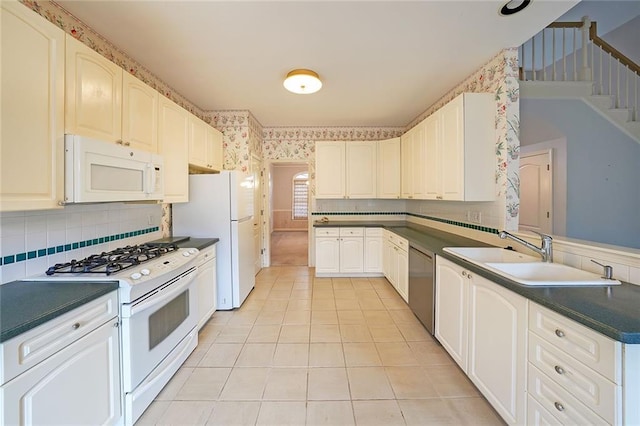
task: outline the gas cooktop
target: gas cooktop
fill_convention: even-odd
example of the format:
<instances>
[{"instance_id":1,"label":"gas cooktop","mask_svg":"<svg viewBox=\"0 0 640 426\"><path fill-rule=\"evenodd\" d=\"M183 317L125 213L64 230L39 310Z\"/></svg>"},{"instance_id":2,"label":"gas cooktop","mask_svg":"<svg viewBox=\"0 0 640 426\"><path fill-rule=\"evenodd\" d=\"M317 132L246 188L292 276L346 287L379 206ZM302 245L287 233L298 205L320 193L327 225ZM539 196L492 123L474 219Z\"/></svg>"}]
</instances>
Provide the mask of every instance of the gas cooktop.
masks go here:
<instances>
[{"instance_id":1,"label":"gas cooktop","mask_svg":"<svg viewBox=\"0 0 640 426\"><path fill-rule=\"evenodd\" d=\"M56 264L48 268L46 275L63 274L81 274L86 273L110 275L149 261L157 258L163 255L174 252L178 250L178 245L171 243L146 243L141 245L127 246L110 251L92 255L80 260L73 259L69 262Z\"/></svg>"}]
</instances>

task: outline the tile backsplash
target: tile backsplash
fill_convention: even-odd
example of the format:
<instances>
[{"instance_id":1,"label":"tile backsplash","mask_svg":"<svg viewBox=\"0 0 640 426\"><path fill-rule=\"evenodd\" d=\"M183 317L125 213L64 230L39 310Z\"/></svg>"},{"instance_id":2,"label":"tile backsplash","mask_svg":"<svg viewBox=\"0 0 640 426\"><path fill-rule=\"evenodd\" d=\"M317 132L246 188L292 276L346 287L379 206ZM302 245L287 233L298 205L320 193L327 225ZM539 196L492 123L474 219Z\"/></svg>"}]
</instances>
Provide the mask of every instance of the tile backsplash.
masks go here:
<instances>
[{"instance_id":1,"label":"tile backsplash","mask_svg":"<svg viewBox=\"0 0 640 426\"><path fill-rule=\"evenodd\" d=\"M9 212L2 213L0 217L0 280L2 284L34 275L43 274L50 265L74 259L80 259L90 255L122 246L141 243L162 237L161 222L163 214L162 206L157 204L140 204L106 203L107 204L70 205L60 210Z\"/></svg>"}]
</instances>

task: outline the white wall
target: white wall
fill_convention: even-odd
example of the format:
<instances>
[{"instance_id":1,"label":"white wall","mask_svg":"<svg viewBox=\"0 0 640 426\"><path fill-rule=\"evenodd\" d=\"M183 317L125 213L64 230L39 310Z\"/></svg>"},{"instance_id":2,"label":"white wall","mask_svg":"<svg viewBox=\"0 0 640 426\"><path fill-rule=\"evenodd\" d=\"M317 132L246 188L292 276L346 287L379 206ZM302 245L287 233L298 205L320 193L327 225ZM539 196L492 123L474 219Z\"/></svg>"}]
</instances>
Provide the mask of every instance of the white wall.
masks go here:
<instances>
[{"instance_id":1,"label":"white wall","mask_svg":"<svg viewBox=\"0 0 640 426\"><path fill-rule=\"evenodd\" d=\"M127 204L119 203L105 203L88 205L71 205L59 210L35 211L2 213L0 225L0 257L4 263L0 267L0 283L5 283L30 276L43 274L49 266L74 259L81 259L89 255L131 244L137 244L162 237L161 223L162 205Z\"/></svg>"}]
</instances>

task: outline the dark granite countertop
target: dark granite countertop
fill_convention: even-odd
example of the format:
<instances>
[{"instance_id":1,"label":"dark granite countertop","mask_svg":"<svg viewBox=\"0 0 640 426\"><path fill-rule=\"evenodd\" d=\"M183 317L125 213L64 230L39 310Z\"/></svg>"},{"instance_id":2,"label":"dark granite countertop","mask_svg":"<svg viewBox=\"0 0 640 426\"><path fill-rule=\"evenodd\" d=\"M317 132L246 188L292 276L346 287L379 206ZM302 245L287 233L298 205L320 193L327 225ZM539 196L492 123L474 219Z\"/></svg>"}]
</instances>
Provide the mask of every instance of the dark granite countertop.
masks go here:
<instances>
[{"instance_id":1,"label":"dark granite countertop","mask_svg":"<svg viewBox=\"0 0 640 426\"><path fill-rule=\"evenodd\" d=\"M6 341L93 300L118 288L118 281L92 282L32 281L15 281L0 286L0 342Z\"/></svg>"},{"instance_id":2,"label":"dark granite countertop","mask_svg":"<svg viewBox=\"0 0 640 426\"><path fill-rule=\"evenodd\" d=\"M640 344L640 286L627 283L615 286L581 287L538 287L524 286L441 250L445 247L456 246L489 246L487 244L453 234L406 222L387 222L331 221L323 223L314 222L314 227L383 227L407 239L410 245L431 252L455 262L463 267L537 303L576 321L617 341L632 344Z\"/></svg>"},{"instance_id":3,"label":"dark granite countertop","mask_svg":"<svg viewBox=\"0 0 640 426\"><path fill-rule=\"evenodd\" d=\"M219 242L219 238L194 238L186 236L172 236L156 240L150 242L155 243L173 243L177 244L180 248L196 248L199 250L203 249Z\"/></svg>"}]
</instances>

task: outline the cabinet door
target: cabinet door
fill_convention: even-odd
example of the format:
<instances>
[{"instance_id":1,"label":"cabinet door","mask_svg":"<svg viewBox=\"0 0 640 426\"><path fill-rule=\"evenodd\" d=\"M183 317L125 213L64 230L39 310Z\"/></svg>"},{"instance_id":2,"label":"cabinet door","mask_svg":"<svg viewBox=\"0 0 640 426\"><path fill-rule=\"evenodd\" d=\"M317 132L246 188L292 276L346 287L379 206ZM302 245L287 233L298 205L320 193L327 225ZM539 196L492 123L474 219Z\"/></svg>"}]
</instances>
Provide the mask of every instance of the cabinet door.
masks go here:
<instances>
[{"instance_id":1,"label":"cabinet door","mask_svg":"<svg viewBox=\"0 0 640 426\"><path fill-rule=\"evenodd\" d=\"M377 176L378 180L377 185L377 198L390 199L395 199L400 198L401 190L401 145L400 138L394 138L378 142L378 163Z\"/></svg>"},{"instance_id":2,"label":"cabinet door","mask_svg":"<svg viewBox=\"0 0 640 426\"><path fill-rule=\"evenodd\" d=\"M388 239L386 231L383 235L383 272L385 277L391 282L391 273L393 257L393 247L392 243Z\"/></svg>"},{"instance_id":3,"label":"cabinet door","mask_svg":"<svg viewBox=\"0 0 640 426\"><path fill-rule=\"evenodd\" d=\"M363 237L340 237L340 273L362 273L364 270L364 241Z\"/></svg>"},{"instance_id":4,"label":"cabinet door","mask_svg":"<svg viewBox=\"0 0 640 426\"><path fill-rule=\"evenodd\" d=\"M212 166L208 160L208 144L207 140L208 126L205 122L190 114L189 121L189 163L197 168L208 169Z\"/></svg>"},{"instance_id":5,"label":"cabinet door","mask_svg":"<svg viewBox=\"0 0 640 426\"><path fill-rule=\"evenodd\" d=\"M340 250L339 239L336 237L316 237L316 242L315 246L316 250L316 273L340 273Z\"/></svg>"},{"instance_id":6,"label":"cabinet door","mask_svg":"<svg viewBox=\"0 0 640 426\"><path fill-rule=\"evenodd\" d=\"M364 248L364 272L373 273L379 273L383 272L383 241L382 237L365 237Z\"/></svg>"},{"instance_id":7,"label":"cabinet door","mask_svg":"<svg viewBox=\"0 0 640 426\"><path fill-rule=\"evenodd\" d=\"M211 252L203 254L208 255L208 259L198 267L198 272L195 279L197 284L198 306L198 329L201 329L215 311L216 307L216 261Z\"/></svg>"},{"instance_id":8,"label":"cabinet door","mask_svg":"<svg viewBox=\"0 0 640 426\"><path fill-rule=\"evenodd\" d=\"M346 194L345 161L345 142L323 142L316 142L316 162L315 166L316 186L316 198L344 198Z\"/></svg>"},{"instance_id":9,"label":"cabinet door","mask_svg":"<svg viewBox=\"0 0 640 426\"><path fill-rule=\"evenodd\" d=\"M165 97L161 95L159 103L159 123L158 148L164 159L164 203L188 202L189 188L188 154L189 132L189 112Z\"/></svg>"},{"instance_id":10,"label":"cabinet door","mask_svg":"<svg viewBox=\"0 0 640 426\"><path fill-rule=\"evenodd\" d=\"M113 319L1 387L0 394L4 409L1 423L9 425L26 424L106 425L120 423L122 416L120 382L119 340L117 324L117 317Z\"/></svg>"},{"instance_id":11,"label":"cabinet door","mask_svg":"<svg viewBox=\"0 0 640 426\"><path fill-rule=\"evenodd\" d=\"M396 288L398 292L408 304L408 282L409 278L408 273L408 255L407 251L398 248L397 252L397 283Z\"/></svg>"},{"instance_id":12,"label":"cabinet door","mask_svg":"<svg viewBox=\"0 0 640 426\"><path fill-rule=\"evenodd\" d=\"M158 123L158 92L154 89L127 72L123 74L122 115L122 139L125 146L130 146L134 148L154 153L158 152L158 143L157 139Z\"/></svg>"},{"instance_id":13,"label":"cabinet door","mask_svg":"<svg viewBox=\"0 0 640 426\"><path fill-rule=\"evenodd\" d=\"M122 86L123 72L121 68L71 36L66 34L66 86L65 109L65 133L76 134L100 140L115 142L122 140Z\"/></svg>"},{"instance_id":14,"label":"cabinet door","mask_svg":"<svg viewBox=\"0 0 640 426\"><path fill-rule=\"evenodd\" d=\"M441 178L442 168L440 153L440 128L439 111L429 116L425 121L425 161L424 165L425 173L425 198L430 199L442 199L441 188L442 182Z\"/></svg>"},{"instance_id":15,"label":"cabinet door","mask_svg":"<svg viewBox=\"0 0 640 426\"><path fill-rule=\"evenodd\" d=\"M443 199L448 200L464 200L464 170L463 135L463 106L464 96L459 96L440 109L441 131L441 139L440 143L442 156L442 174L441 176L442 194Z\"/></svg>"},{"instance_id":16,"label":"cabinet door","mask_svg":"<svg viewBox=\"0 0 640 426\"><path fill-rule=\"evenodd\" d=\"M401 198L406 199L413 198L413 176L412 171L413 167L412 156L412 135L414 132L414 127L401 136Z\"/></svg>"},{"instance_id":17,"label":"cabinet door","mask_svg":"<svg viewBox=\"0 0 640 426\"><path fill-rule=\"evenodd\" d=\"M223 148L223 134L218 130L212 127L208 130L208 142L207 146L209 150L208 157L210 160L213 169L217 171L222 171L224 167L223 166L224 161Z\"/></svg>"},{"instance_id":18,"label":"cabinet door","mask_svg":"<svg viewBox=\"0 0 640 426\"><path fill-rule=\"evenodd\" d=\"M436 261L436 307L435 336L463 371L467 372L468 336L468 304L469 282L466 271L452 262L437 256Z\"/></svg>"},{"instance_id":19,"label":"cabinet door","mask_svg":"<svg viewBox=\"0 0 640 426\"><path fill-rule=\"evenodd\" d=\"M527 310L528 306L527 299L480 276L472 275L469 300L469 355L468 374L470 378L501 416L510 424L526 424L526 370L527 366L526 341L528 323Z\"/></svg>"},{"instance_id":20,"label":"cabinet door","mask_svg":"<svg viewBox=\"0 0 640 426\"><path fill-rule=\"evenodd\" d=\"M64 194L64 31L44 19L20 3L2 1L1 6L1 22L0 26L2 43L1 56L2 70L1 89L0 184L0 210L34 210L58 208Z\"/></svg>"},{"instance_id":21,"label":"cabinet door","mask_svg":"<svg viewBox=\"0 0 640 426\"><path fill-rule=\"evenodd\" d=\"M416 126L412 136L411 145L412 175L412 195L414 199L426 199L425 185L426 181L425 152L425 125L424 121Z\"/></svg>"},{"instance_id":22,"label":"cabinet door","mask_svg":"<svg viewBox=\"0 0 640 426\"><path fill-rule=\"evenodd\" d=\"M377 194L376 186L377 180L377 144L372 142L346 142L345 146L346 152L346 198L364 198L369 199L376 198Z\"/></svg>"}]
</instances>

